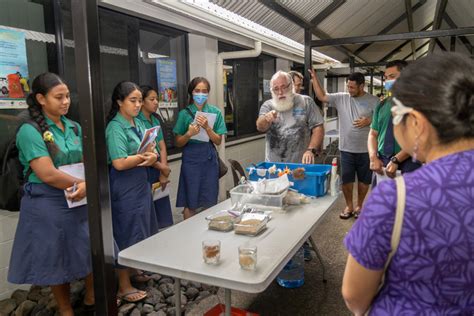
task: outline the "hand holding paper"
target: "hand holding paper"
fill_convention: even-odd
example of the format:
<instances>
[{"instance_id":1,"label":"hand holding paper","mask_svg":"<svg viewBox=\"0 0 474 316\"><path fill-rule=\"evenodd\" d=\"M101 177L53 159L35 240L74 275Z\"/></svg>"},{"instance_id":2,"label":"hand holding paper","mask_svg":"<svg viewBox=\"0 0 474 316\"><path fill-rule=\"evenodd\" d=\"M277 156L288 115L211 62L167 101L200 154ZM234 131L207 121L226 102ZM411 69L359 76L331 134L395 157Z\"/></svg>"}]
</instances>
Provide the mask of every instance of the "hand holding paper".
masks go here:
<instances>
[{"instance_id":1,"label":"hand holding paper","mask_svg":"<svg viewBox=\"0 0 474 316\"><path fill-rule=\"evenodd\" d=\"M160 126L156 126L146 130L143 137L140 145L137 151L137 154L141 154L147 151L149 145L153 143L158 135L158 134L160 130Z\"/></svg>"},{"instance_id":2,"label":"hand holding paper","mask_svg":"<svg viewBox=\"0 0 474 316\"><path fill-rule=\"evenodd\" d=\"M199 125L203 127L199 129L199 133L196 135L191 137L191 139L193 139L205 142L209 142L209 137L204 127L200 124L204 124L210 127L213 127L216 120L217 115L213 113L209 113L205 112L197 111L195 115L194 123ZM203 118L198 118L200 117L205 117Z\"/></svg>"},{"instance_id":3,"label":"hand holding paper","mask_svg":"<svg viewBox=\"0 0 474 316\"><path fill-rule=\"evenodd\" d=\"M79 206L87 204L86 191L86 185L84 181L80 181L82 182L77 183L75 192L72 193L74 186L64 190L65 197L69 208L73 208ZM82 163L73 164L60 166L59 165L58 169L63 172L73 177L81 180L85 180L84 164Z\"/></svg>"}]
</instances>

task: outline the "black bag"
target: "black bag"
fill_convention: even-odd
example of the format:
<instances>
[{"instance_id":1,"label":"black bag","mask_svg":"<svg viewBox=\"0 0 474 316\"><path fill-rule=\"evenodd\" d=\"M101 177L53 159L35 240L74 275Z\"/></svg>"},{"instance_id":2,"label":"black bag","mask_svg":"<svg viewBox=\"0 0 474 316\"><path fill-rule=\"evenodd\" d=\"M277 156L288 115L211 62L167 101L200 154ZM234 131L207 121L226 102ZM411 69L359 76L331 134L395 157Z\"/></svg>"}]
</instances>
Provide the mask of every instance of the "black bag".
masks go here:
<instances>
[{"instance_id":1,"label":"black bag","mask_svg":"<svg viewBox=\"0 0 474 316\"><path fill-rule=\"evenodd\" d=\"M0 173L0 209L16 212L20 210L20 201L23 194L23 186L31 173L31 169L28 170L25 176L23 176L23 167L19 160L19 152L16 146L16 132L15 135L8 144L2 158L2 163ZM25 123L29 124L35 127L41 135L41 130L39 126L35 121L30 120Z\"/></svg>"},{"instance_id":2,"label":"black bag","mask_svg":"<svg viewBox=\"0 0 474 316\"><path fill-rule=\"evenodd\" d=\"M15 135L8 144L1 160L0 181L0 209L16 212L20 210L20 202L23 195L23 186L28 179L32 171L29 167L24 177L23 174L23 167L19 160L19 152L16 146L16 132ZM23 124L31 124L42 135L41 129L35 121L31 120L28 120L21 123L17 130L18 131ZM79 132L77 124L74 123L74 133L79 137Z\"/></svg>"},{"instance_id":3,"label":"black bag","mask_svg":"<svg viewBox=\"0 0 474 316\"><path fill-rule=\"evenodd\" d=\"M219 170L219 178L221 178L226 175L227 171L228 173L228 168L225 163L219 156L219 154L215 145L212 141L210 141L216 152L218 160ZM194 121L195 116L190 109L186 107L185 109L193 119Z\"/></svg>"}]
</instances>

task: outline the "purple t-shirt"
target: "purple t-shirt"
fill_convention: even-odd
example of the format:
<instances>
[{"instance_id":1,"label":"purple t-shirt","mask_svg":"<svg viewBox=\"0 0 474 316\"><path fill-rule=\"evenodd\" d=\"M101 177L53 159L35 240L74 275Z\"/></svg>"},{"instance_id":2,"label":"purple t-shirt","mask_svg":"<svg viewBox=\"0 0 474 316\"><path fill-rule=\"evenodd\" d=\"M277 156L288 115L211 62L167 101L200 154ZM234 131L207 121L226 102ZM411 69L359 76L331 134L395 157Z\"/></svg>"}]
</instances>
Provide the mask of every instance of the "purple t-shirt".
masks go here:
<instances>
[{"instance_id":1,"label":"purple t-shirt","mask_svg":"<svg viewBox=\"0 0 474 316\"><path fill-rule=\"evenodd\" d=\"M370 315L474 315L474 149L446 156L404 175L406 186L406 205L399 246L388 269L385 284L371 306ZM390 250L390 242L394 221L397 197L395 181L386 181L379 184L370 195L365 203L361 215L344 240L346 248L356 261L367 269L382 270Z\"/></svg>"}]
</instances>

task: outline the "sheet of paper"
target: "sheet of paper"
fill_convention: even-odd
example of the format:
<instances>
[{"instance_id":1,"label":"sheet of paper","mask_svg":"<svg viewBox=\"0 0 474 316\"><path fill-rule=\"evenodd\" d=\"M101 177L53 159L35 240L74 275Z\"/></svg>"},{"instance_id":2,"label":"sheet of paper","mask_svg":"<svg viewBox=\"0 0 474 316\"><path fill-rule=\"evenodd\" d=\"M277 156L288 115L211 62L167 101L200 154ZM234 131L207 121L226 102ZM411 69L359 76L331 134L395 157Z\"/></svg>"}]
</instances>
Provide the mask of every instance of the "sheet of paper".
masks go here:
<instances>
[{"instance_id":1,"label":"sheet of paper","mask_svg":"<svg viewBox=\"0 0 474 316\"><path fill-rule=\"evenodd\" d=\"M377 184L378 184L384 181L393 179L394 178L390 178L386 173L386 169L384 167L383 169L383 175L381 175L377 173L375 173L376 177L376 180ZM396 171L396 176L400 176L401 175L401 171L399 170Z\"/></svg>"},{"instance_id":2,"label":"sheet of paper","mask_svg":"<svg viewBox=\"0 0 474 316\"><path fill-rule=\"evenodd\" d=\"M146 130L143 137L140 145L138 151L137 149L137 154L139 154L144 153L148 145L153 142L157 138L160 128L160 126L156 126Z\"/></svg>"},{"instance_id":3,"label":"sheet of paper","mask_svg":"<svg viewBox=\"0 0 474 316\"><path fill-rule=\"evenodd\" d=\"M213 127L216 120L217 115L213 113L209 113L198 111L197 111L195 115L194 123L195 121L196 123L196 117L200 115L206 117L208 121L208 126ZM202 128L201 128L198 134L195 135L190 138L192 139L207 142L209 141L209 137L206 131Z\"/></svg>"},{"instance_id":4,"label":"sheet of paper","mask_svg":"<svg viewBox=\"0 0 474 316\"><path fill-rule=\"evenodd\" d=\"M78 163L74 164L59 166L58 169L67 174L79 179L83 180L85 179L84 164L82 163ZM74 202L68 199L67 198L68 191L64 190L65 196L66 196L66 200L69 208L72 208L84 205L88 204L87 203L87 199L86 197L78 201Z\"/></svg>"},{"instance_id":5,"label":"sheet of paper","mask_svg":"<svg viewBox=\"0 0 474 316\"><path fill-rule=\"evenodd\" d=\"M160 187L155 190L154 189L153 196L153 201L154 201L158 200L162 198L170 195L170 185L168 182L168 184L164 190Z\"/></svg>"}]
</instances>

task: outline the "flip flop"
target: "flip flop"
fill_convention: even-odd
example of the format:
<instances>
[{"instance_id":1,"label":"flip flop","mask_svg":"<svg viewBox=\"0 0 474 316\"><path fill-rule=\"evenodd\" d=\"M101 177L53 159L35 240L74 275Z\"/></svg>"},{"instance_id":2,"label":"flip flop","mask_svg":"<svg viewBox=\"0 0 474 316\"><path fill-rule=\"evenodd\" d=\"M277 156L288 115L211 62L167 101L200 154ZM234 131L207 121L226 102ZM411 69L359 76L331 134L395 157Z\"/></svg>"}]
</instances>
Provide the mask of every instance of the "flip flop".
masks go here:
<instances>
[{"instance_id":1,"label":"flip flop","mask_svg":"<svg viewBox=\"0 0 474 316\"><path fill-rule=\"evenodd\" d=\"M143 291L138 290L134 290L134 291L129 292L121 295L117 294L117 299L121 301L124 301L130 303L134 303L142 300L146 298L147 297L147 293ZM138 298L134 299L132 297L136 294L141 294Z\"/></svg>"},{"instance_id":2,"label":"flip flop","mask_svg":"<svg viewBox=\"0 0 474 316\"><path fill-rule=\"evenodd\" d=\"M345 208L340 214L339 217L342 219L348 219L353 216L354 212L352 211L347 210L347 212L346 212Z\"/></svg>"},{"instance_id":3,"label":"flip flop","mask_svg":"<svg viewBox=\"0 0 474 316\"><path fill-rule=\"evenodd\" d=\"M356 219L360 216L361 212L361 209L359 208L357 208L353 213L355 219Z\"/></svg>"}]
</instances>

